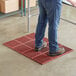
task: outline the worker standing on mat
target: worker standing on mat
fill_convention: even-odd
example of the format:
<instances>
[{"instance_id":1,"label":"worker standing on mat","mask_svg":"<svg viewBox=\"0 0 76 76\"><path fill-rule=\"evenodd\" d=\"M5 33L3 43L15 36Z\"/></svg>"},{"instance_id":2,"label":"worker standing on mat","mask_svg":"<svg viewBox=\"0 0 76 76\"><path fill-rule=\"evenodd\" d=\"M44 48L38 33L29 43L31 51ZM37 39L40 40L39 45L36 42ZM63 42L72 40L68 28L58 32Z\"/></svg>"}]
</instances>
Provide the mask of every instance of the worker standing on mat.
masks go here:
<instances>
[{"instance_id":1,"label":"worker standing on mat","mask_svg":"<svg viewBox=\"0 0 76 76\"><path fill-rule=\"evenodd\" d=\"M45 35L45 31L47 23L47 21L49 26L48 29L48 33L49 47L49 56L54 56L63 54L65 51L65 49L63 48L59 48L57 38L57 32L60 19L61 10L62 6L62 0L38 0L40 14L39 15L37 27L35 37L35 51L37 51L37 52L41 50L41 49L46 47L47 45L47 43L43 41L44 35ZM73 6L76 6L76 2L75 2L72 0L67 0L73 4Z\"/></svg>"}]
</instances>

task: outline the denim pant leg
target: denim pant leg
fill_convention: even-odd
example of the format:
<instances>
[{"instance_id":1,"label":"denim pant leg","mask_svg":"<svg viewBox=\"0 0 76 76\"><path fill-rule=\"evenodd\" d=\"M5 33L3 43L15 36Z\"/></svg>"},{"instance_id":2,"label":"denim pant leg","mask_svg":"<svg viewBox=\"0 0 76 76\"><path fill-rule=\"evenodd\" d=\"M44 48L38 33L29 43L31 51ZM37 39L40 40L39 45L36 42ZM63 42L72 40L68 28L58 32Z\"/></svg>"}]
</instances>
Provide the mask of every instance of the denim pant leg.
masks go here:
<instances>
[{"instance_id":1,"label":"denim pant leg","mask_svg":"<svg viewBox=\"0 0 76 76\"><path fill-rule=\"evenodd\" d=\"M58 27L60 19L61 10L62 2L61 0L47 0L46 2L46 6L48 19L49 25L48 32L49 46L50 51L49 52L53 53L57 51L58 51L59 47L58 47L57 34Z\"/></svg>"},{"instance_id":2,"label":"denim pant leg","mask_svg":"<svg viewBox=\"0 0 76 76\"><path fill-rule=\"evenodd\" d=\"M35 39L35 45L36 47L40 47L42 45L44 36L45 35L45 31L47 23L47 16L46 11L42 3L42 0L38 0L39 5L39 9L40 13L39 15L38 22L36 30Z\"/></svg>"}]
</instances>

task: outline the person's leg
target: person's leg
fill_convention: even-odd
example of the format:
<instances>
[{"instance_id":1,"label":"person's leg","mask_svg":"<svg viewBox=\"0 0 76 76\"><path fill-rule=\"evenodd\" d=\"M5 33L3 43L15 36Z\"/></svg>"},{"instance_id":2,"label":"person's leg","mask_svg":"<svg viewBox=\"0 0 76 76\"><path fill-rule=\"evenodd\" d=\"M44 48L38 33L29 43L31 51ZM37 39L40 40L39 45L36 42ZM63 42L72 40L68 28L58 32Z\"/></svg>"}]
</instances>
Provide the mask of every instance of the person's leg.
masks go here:
<instances>
[{"instance_id":1,"label":"person's leg","mask_svg":"<svg viewBox=\"0 0 76 76\"><path fill-rule=\"evenodd\" d=\"M59 50L57 38L57 31L59 23L61 11L62 1L60 0L49 0L45 2L47 3L46 4L47 8L46 6L48 18L49 25L48 32L49 46L49 51L50 49L49 53L54 53L58 51Z\"/></svg>"},{"instance_id":2,"label":"person's leg","mask_svg":"<svg viewBox=\"0 0 76 76\"><path fill-rule=\"evenodd\" d=\"M45 30L47 23L47 18L46 11L43 5L42 0L38 0L39 5L39 9L40 13L39 15L38 22L36 30L35 39L35 47L39 47L38 48L43 44L43 38L45 34Z\"/></svg>"}]
</instances>

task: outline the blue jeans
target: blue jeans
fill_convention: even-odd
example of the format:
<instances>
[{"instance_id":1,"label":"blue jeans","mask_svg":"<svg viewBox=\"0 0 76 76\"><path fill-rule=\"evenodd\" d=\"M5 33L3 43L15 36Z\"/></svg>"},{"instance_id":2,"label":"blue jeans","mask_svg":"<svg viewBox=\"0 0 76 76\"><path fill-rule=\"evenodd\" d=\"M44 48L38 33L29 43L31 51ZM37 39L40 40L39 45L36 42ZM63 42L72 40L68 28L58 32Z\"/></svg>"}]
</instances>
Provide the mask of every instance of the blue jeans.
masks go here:
<instances>
[{"instance_id":1,"label":"blue jeans","mask_svg":"<svg viewBox=\"0 0 76 76\"><path fill-rule=\"evenodd\" d=\"M49 52L53 53L57 51L58 51L59 48L57 38L57 32L60 19L61 9L62 5L62 1L60 0L38 0L39 5L39 9L40 13L39 15L38 22L36 30L35 39L35 45L36 47L40 47L43 43L43 39L45 34L45 31L47 23L47 21L49 26L48 29L48 33L49 47Z\"/></svg>"}]
</instances>

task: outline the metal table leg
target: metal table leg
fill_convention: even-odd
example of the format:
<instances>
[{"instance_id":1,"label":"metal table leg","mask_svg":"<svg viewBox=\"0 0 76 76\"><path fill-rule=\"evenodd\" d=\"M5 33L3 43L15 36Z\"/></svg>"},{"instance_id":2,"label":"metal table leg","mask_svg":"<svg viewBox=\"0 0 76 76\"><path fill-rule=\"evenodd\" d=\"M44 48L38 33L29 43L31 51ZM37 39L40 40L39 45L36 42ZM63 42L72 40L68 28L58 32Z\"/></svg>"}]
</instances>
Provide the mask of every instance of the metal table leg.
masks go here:
<instances>
[{"instance_id":1,"label":"metal table leg","mask_svg":"<svg viewBox=\"0 0 76 76\"><path fill-rule=\"evenodd\" d=\"M29 33L30 31L30 0L26 1L28 2L28 27L27 28Z\"/></svg>"},{"instance_id":2,"label":"metal table leg","mask_svg":"<svg viewBox=\"0 0 76 76\"><path fill-rule=\"evenodd\" d=\"M23 0L21 0L21 16L23 16Z\"/></svg>"},{"instance_id":3,"label":"metal table leg","mask_svg":"<svg viewBox=\"0 0 76 76\"><path fill-rule=\"evenodd\" d=\"M26 16L26 0L24 0L24 16Z\"/></svg>"}]
</instances>

